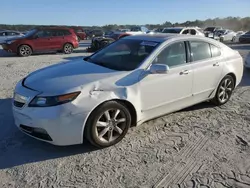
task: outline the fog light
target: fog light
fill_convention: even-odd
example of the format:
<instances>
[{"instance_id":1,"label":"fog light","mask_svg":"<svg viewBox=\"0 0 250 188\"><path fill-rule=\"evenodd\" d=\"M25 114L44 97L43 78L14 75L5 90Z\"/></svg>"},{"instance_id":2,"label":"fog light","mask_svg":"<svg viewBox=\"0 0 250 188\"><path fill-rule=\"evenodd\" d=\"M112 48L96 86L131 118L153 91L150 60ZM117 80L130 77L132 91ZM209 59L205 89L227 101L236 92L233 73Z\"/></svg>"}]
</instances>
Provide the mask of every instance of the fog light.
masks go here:
<instances>
[{"instance_id":1,"label":"fog light","mask_svg":"<svg viewBox=\"0 0 250 188\"><path fill-rule=\"evenodd\" d=\"M43 134L47 134L46 130L45 130L41 128L35 128L34 127L33 132Z\"/></svg>"}]
</instances>

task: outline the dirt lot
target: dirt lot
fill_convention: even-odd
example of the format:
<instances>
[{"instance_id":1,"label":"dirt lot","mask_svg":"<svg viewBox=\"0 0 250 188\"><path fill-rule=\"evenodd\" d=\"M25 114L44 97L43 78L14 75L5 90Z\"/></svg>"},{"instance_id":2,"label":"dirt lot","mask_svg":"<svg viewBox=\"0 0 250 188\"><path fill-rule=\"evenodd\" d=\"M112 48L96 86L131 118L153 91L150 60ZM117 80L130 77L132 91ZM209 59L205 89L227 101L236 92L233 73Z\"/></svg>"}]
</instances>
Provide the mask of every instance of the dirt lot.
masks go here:
<instances>
[{"instance_id":1,"label":"dirt lot","mask_svg":"<svg viewBox=\"0 0 250 188\"><path fill-rule=\"evenodd\" d=\"M15 83L29 73L39 68L60 62L73 60L87 55L84 50L88 43L81 43L81 48L71 55L57 54L49 54L35 55L25 58L16 57L11 54L7 54L0 49L0 136L0 188L15 187L25 188L48 187L116 187L182 187L196 188L200 187L221 188L227 187L238 188L245 188L250 187L250 117L247 117L250 113L250 71L245 70L241 85L237 88L230 102L220 107L215 107L207 102L148 122L138 127L132 127L123 141L113 147L97 150L87 143L82 145L66 147L58 147L32 139L19 131L14 124L11 109L11 98ZM250 45L232 45L233 49L238 49L244 58L250 50Z\"/></svg>"}]
</instances>

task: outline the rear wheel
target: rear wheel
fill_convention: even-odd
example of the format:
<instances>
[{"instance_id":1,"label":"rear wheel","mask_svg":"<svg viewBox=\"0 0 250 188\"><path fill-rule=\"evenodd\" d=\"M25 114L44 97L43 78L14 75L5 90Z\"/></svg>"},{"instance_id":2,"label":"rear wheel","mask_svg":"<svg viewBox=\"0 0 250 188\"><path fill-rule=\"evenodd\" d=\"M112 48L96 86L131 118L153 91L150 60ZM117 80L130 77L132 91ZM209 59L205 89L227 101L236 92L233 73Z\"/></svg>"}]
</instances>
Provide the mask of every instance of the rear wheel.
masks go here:
<instances>
[{"instance_id":1,"label":"rear wheel","mask_svg":"<svg viewBox=\"0 0 250 188\"><path fill-rule=\"evenodd\" d=\"M236 37L233 37L232 40L232 42L236 42Z\"/></svg>"},{"instance_id":2,"label":"rear wheel","mask_svg":"<svg viewBox=\"0 0 250 188\"><path fill-rule=\"evenodd\" d=\"M77 38L79 43L81 40L81 39L78 35Z\"/></svg>"},{"instance_id":3,"label":"rear wheel","mask_svg":"<svg viewBox=\"0 0 250 188\"><path fill-rule=\"evenodd\" d=\"M30 56L32 54L32 50L30 46L26 45L21 45L18 49L18 55L24 57Z\"/></svg>"},{"instance_id":4,"label":"rear wheel","mask_svg":"<svg viewBox=\"0 0 250 188\"><path fill-rule=\"evenodd\" d=\"M117 143L122 140L128 131L129 128L131 124L131 117L130 113L126 107L120 103L115 101L111 101L105 103L101 105L95 110L93 111L87 121L84 133L86 138L94 145L100 148L108 147Z\"/></svg>"},{"instance_id":5,"label":"rear wheel","mask_svg":"<svg viewBox=\"0 0 250 188\"><path fill-rule=\"evenodd\" d=\"M233 90L234 90L235 82L232 76L228 75L224 77L220 83L217 89L216 94L213 100L211 101L217 105L222 105L228 102L231 97Z\"/></svg>"},{"instance_id":6,"label":"rear wheel","mask_svg":"<svg viewBox=\"0 0 250 188\"><path fill-rule=\"evenodd\" d=\"M66 54L71 54L73 51L73 45L69 43L66 43L63 48L63 52Z\"/></svg>"}]
</instances>

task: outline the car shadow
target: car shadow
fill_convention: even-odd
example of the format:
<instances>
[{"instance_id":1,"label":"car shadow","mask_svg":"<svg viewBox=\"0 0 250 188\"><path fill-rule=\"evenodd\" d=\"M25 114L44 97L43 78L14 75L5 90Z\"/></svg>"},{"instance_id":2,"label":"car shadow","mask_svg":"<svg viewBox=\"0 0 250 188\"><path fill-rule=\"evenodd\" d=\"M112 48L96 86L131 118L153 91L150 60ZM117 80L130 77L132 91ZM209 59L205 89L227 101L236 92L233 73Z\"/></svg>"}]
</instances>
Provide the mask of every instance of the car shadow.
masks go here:
<instances>
[{"instance_id":1,"label":"car shadow","mask_svg":"<svg viewBox=\"0 0 250 188\"><path fill-rule=\"evenodd\" d=\"M82 154L93 151L98 149L91 145L86 141L83 145L65 146L55 146L35 139L28 136L23 133L15 126L11 106L11 99L9 98L7 99L0 99L0 129L1 127L0 136L0 169L4 169L35 162L43 161L53 159L80 154Z\"/></svg>"},{"instance_id":2,"label":"car shadow","mask_svg":"<svg viewBox=\"0 0 250 188\"><path fill-rule=\"evenodd\" d=\"M250 86L250 70L245 68L244 70L242 79L240 84L238 85L241 87L243 87Z\"/></svg>"}]
</instances>

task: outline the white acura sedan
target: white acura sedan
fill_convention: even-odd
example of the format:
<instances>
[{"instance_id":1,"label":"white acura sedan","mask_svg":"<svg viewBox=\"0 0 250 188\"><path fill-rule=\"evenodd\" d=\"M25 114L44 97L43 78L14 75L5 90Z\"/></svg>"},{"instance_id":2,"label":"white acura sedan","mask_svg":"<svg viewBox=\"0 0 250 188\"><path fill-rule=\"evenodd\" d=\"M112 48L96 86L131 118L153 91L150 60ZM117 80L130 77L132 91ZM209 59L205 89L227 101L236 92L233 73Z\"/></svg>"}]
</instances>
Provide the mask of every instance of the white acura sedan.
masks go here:
<instances>
[{"instance_id":1,"label":"white acura sedan","mask_svg":"<svg viewBox=\"0 0 250 188\"><path fill-rule=\"evenodd\" d=\"M209 100L218 105L225 104L230 98L234 89L241 82L243 71L243 60L239 53L221 43L208 38L184 35L154 34L156 35L145 35L129 36L121 39L90 56L78 61L57 64L34 72L29 75L17 84L14 92L13 107L14 118L17 127L25 133L35 138L57 145L70 145L83 143L85 138L98 147L106 147L116 144L125 136L130 126L139 124L156 117L179 110L198 103Z\"/></svg>"}]
</instances>

